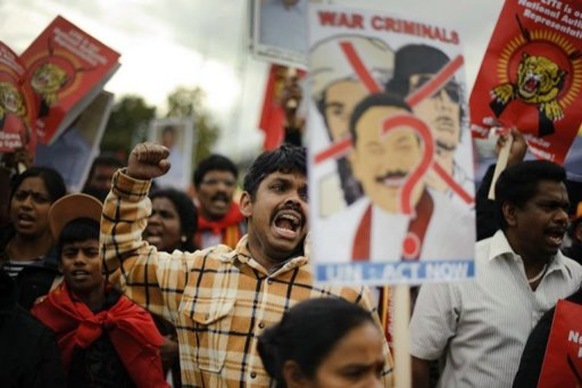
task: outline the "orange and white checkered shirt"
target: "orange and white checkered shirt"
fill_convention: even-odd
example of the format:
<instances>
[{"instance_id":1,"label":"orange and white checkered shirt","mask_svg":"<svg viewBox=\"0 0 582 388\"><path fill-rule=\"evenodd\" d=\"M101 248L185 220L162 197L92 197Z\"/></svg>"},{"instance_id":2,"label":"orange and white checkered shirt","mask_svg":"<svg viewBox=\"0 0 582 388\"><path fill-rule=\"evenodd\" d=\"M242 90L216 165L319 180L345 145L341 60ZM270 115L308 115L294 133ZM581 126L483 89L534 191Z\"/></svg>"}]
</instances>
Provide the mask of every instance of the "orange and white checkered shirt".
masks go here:
<instances>
[{"instance_id":1,"label":"orange and white checkered shirt","mask_svg":"<svg viewBox=\"0 0 582 388\"><path fill-rule=\"evenodd\" d=\"M176 251L172 253L160 252L141 238L151 211L151 203L147 195L150 183L131 178L119 171L113 178L114 186L104 205L101 230L101 242L106 268L110 281L117 282L127 296L153 313L161 315L175 324L178 332L182 381L186 387L268 387L271 381L264 369L257 350L257 337L263 329L279 321L284 311L300 301L316 297L341 297L363 306L369 310L374 310L367 287L315 286L312 268L306 256L295 257L271 274L252 258L247 248L246 236L242 238L235 249L222 245L191 253ZM385 375L386 386L392 386L393 361L387 349Z\"/></svg>"}]
</instances>

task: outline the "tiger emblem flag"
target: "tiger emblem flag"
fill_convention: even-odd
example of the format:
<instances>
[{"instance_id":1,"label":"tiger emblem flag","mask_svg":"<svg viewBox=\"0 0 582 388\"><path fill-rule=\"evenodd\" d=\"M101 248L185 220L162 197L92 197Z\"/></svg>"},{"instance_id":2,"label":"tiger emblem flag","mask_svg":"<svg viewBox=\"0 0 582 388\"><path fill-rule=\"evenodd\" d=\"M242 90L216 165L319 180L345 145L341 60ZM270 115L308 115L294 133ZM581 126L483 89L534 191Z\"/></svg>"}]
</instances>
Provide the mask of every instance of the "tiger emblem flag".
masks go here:
<instances>
[{"instance_id":1,"label":"tiger emblem flag","mask_svg":"<svg viewBox=\"0 0 582 388\"><path fill-rule=\"evenodd\" d=\"M25 68L16 54L4 43L0 42L0 152L5 153L13 152L17 149L26 148L30 153L34 154L36 146L36 138L34 128L34 121L36 118L37 107L34 101L31 89L25 82Z\"/></svg>"},{"instance_id":2,"label":"tiger emblem flag","mask_svg":"<svg viewBox=\"0 0 582 388\"><path fill-rule=\"evenodd\" d=\"M582 23L580 19L582 4L568 0L543 1L539 0L507 0L504 5L488 46L469 101L471 116L471 128L474 137L487 137L491 126L514 127L524 133L531 153L538 158L562 164L582 121L582 113L577 107L582 97Z\"/></svg>"},{"instance_id":3,"label":"tiger emblem flag","mask_svg":"<svg viewBox=\"0 0 582 388\"><path fill-rule=\"evenodd\" d=\"M41 143L50 145L60 136L89 105L103 89L105 84L118 69L120 54L104 44L59 15L40 34L21 55L21 59L27 70L26 80L34 93L38 110L35 120L35 128Z\"/></svg>"}]
</instances>

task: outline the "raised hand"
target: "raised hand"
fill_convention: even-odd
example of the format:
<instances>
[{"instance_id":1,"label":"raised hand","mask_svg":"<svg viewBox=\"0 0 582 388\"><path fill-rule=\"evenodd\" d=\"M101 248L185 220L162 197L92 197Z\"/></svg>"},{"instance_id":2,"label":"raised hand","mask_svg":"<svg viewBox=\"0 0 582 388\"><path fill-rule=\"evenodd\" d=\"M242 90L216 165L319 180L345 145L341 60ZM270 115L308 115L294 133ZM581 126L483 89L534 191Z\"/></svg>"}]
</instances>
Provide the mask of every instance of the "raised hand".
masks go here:
<instances>
[{"instance_id":1,"label":"raised hand","mask_svg":"<svg viewBox=\"0 0 582 388\"><path fill-rule=\"evenodd\" d=\"M129 158L126 173L133 178L145 180L155 178L165 174L171 166L169 160L168 162L169 150L164 146L156 143L146 142L135 146L131 152Z\"/></svg>"}]
</instances>

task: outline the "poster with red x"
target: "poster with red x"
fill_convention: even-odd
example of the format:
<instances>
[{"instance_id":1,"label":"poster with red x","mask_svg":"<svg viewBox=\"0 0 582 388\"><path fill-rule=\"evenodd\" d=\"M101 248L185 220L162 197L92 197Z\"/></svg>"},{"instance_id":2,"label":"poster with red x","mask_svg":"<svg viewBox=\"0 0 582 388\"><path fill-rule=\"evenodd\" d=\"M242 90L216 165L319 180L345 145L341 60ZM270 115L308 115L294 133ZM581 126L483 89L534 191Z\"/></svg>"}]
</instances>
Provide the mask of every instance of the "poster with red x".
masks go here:
<instances>
[{"instance_id":1,"label":"poster with red x","mask_svg":"<svg viewBox=\"0 0 582 388\"><path fill-rule=\"evenodd\" d=\"M506 0L488 46L470 98L471 126L474 137L486 137L491 126L515 127L524 134L530 150L536 157L562 164L582 122L582 112L579 108L582 98L582 8L582 2L571 0Z\"/></svg>"},{"instance_id":2,"label":"poster with red x","mask_svg":"<svg viewBox=\"0 0 582 388\"><path fill-rule=\"evenodd\" d=\"M339 284L417 284L427 281L442 281L466 279L474 275L474 244L475 240L474 193L471 140L467 117L461 37L455 28L431 22L396 16L384 11L360 10L329 5L311 4L308 14L309 34L308 69L308 133L313 254L318 282Z\"/></svg>"}]
</instances>

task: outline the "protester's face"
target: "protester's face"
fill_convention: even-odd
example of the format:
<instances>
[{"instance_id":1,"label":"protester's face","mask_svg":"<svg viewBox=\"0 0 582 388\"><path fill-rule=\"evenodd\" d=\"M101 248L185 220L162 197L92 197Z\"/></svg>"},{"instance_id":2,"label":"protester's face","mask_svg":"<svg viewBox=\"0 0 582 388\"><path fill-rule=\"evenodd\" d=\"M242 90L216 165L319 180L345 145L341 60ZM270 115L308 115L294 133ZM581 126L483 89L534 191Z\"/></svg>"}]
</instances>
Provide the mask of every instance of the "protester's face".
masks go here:
<instances>
[{"instance_id":1,"label":"protester's face","mask_svg":"<svg viewBox=\"0 0 582 388\"><path fill-rule=\"evenodd\" d=\"M149 218L145 233L146 238L149 243L155 246L160 251L172 252L174 250L180 248L182 234L180 220L177 209L169 199L165 197L157 197L152 200L152 213Z\"/></svg>"},{"instance_id":2,"label":"protester's face","mask_svg":"<svg viewBox=\"0 0 582 388\"><path fill-rule=\"evenodd\" d=\"M531 257L543 258L545 259L557 253L561 245L569 223L568 214L569 203L567 191L564 183L551 181L539 181L536 195L520 208L513 206L509 206L510 211L505 216L509 229L513 229L517 237L518 247L514 247L517 253Z\"/></svg>"},{"instance_id":3,"label":"protester's face","mask_svg":"<svg viewBox=\"0 0 582 388\"><path fill-rule=\"evenodd\" d=\"M108 192L111 188L111 181L113 176L117 170L117 167L102 165L96 165L92 176L88 186L93 189Z\"/></svg>"},{"instance_id":4,"label":"protester's face","mask_svg":"<svg viewBox=\"0 0 582 388\"><path fill-rule=\"evenodd\" d=\"M297 173L290 173L274 172L263 179L260 184L253 199L246 191L241 197L241 210L248 221L249 248L254 256L267 261L279 261L287 258L300 249L307 232L309 212L307 194L308 189L305 175Z\"/></svg>"},{"instance_id":5,"label":"protester's face","mask_svg":"<svg viewBox=\"0 0 582 388\"><path fill-rule=\"evenodd\" d=\"M99 253L99 243L98 239L90 239L86 241L66 243L63 246L60 263L60 267L66 283L72 291L81 294L87 294L101 289L104 280Z\"/></svg>"},{"instance_id":6,"label":"protester's face","mask_svg":"<svg viewBox=\"0 0 582 388\"><path fill-rule=\"evenodd\" d=\"M338 388L363 388L384 387L381 377L385 362L383 337L381 332L374 324L367 322L353 329L335 345L329 354L323 359L316 372L315 381L309 385L313 387Z\"/></svg>"},{"instance_id":7,"label":"protester's face","mask_svg":"<svg viewBox=\"0 0 582 388\"><path fill-rule=\"evenodd\" d=\"M427 123L433 132L437 148L437 154L449 153L455 151L459 143L461 126L460 119L461 108L459 101L459 86L453 82L449 82L448 84L431 97L423 100L416 105L413 109L415 114ZM418 89L431 79L432 74L418 74L410 77L409 81L410 91L412 92Z\"/></svg>"},{"instance_id":8,"label":"protester's face","mask_svg":"<svg viewBox=\"0 0 582 388\"><path fill-rule=\"evenodd\" d=\"M351 115L356 105L368 95L369 93L365 87L360 81L348 80L343 80L333 84L326 89L324 111L328 127L332 140L335 141L345 138L349 135L349 124Z\"/></svg>"},{"instance_id":9,"label":"protester's face","mask_svg":"<svg viewBox=\"0 0 582 388\"><path fill-rule=\"evenodd\" d=\"M19 187L15 191L10 204L10 216L17 233L29 236L39 236L48 232L48 214L52 201L50 195L42 178L38 177L30 177L23 180Z\"/></svg>"},{"instance_id":10,"label":"protester's face","mask_svg":"<svg viewBox=\"0 0 582 388\"><path fill-rule=\"evenodd\" d=\"M212 170L205 174L197 190L197 197L199 205L199 210L203 217L210 220L216 220L225 216L229 210L231 206L236 184L236 180L235 175L228 171Z\"/></svg>"},{"instance_id":11,"label":"protester's face","mask_svg":"<svg viewBox=\"0 0 582 388\"><path fill-rule=\"evenodd\" d=\"M375 205L379 206L388 212L394 213L400 211L399 198L401 189L408 175L419 164L422 154L420 143L412 128L405 126L397 127L385 135L381 134L383 123L386 119L398 114L408 114L404 109L388 106L370 108L361 116L356 125L357 140L350 159L353 169L354 176L359 180L365 193ZM414 197L420 197L415 189Z\"/></svg>"}]
</instances>

